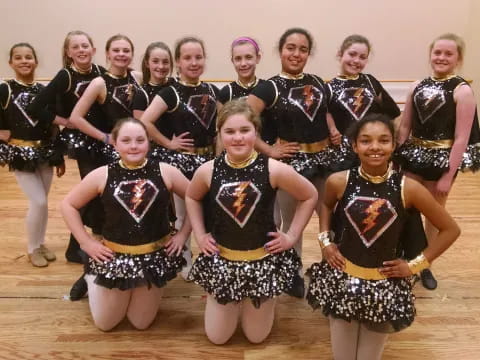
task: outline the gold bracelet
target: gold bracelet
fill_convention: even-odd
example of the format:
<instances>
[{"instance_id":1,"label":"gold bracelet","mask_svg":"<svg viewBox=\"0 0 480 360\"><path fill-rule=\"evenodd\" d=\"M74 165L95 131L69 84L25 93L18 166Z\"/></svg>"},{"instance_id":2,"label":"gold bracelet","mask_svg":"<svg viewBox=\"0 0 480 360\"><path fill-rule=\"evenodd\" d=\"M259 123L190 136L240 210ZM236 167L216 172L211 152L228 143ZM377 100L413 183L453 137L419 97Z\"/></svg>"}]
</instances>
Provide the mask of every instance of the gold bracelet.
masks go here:
<instances>
[{"instance_id":1,"label":"gold bracelet","mask_svg":"<svg viewBox=\"0 0 480 360\"><path fill-rule=\"evenodd\" d=\"M328 246L333 244L332 243L331 240L333 232L331 231L324 231L318 234L318 239L320 246L320 247L322 250Z\"/></svg>"},{"instance_id":2,"label":"gold bracelet","mask_svg":"<svg viewBox=\"0 0 480 360\"><path fill-rule=\"evenodd\" d=\"M408 262L408 266L412 274L416 274L425 269L429 268L430 264L422 252L422 253L415 258L411 260Z\"/></svg>"}]
</instances>

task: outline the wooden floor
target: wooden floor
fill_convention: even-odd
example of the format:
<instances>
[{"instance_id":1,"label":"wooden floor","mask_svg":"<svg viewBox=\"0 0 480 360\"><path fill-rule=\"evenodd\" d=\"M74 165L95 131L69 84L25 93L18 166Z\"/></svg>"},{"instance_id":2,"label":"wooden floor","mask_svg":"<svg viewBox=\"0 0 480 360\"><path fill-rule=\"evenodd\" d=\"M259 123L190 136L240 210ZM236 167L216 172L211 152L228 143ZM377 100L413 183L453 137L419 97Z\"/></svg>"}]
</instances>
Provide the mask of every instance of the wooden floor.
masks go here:
<instances>
[{"instance_id":1,"label":"wooden floor","mask_svg":"<svg viewBox=\"0 0 480 360\"><path fill-rule=\"evenodd\" d=\"M239 330L225 346L213 346L206 338L203 327L204 294L200 288L177 278L167 286L162 307L152 327L145 331L136 331L126 321L109 333L103 333L94 327L89 311L87 298L77 302L70 302L67 297L71 284L81 273L81 266L65 262L64 255L68 233L58 210L58 203L75 182L79 181L74 162L67 161L68 171L64 178L54 180L50 198L50 215L47 233L47 245L56 252L58 259L47 268L34 268L27 262L25 233L23 224L27 203L16 182L12 173L0 168L0 222L2 251L0 255L0 359L210 359L330 359L331 355L328 324L320 311L313 312L305 301L283 296L279 299L274 326L270 337L261 345L250 345ZM460 174L447 206L462 228L461 239L433 266L440 282L437 291L428 291L416 286L418 317L411 327L390 337L384 353L384 359L480 359L480 251L478 231L480 223L480 175ZM305 233L304 248L306 267L321 257L316 241L317 219L313 217Z\"/></svg>"}]
</instances>

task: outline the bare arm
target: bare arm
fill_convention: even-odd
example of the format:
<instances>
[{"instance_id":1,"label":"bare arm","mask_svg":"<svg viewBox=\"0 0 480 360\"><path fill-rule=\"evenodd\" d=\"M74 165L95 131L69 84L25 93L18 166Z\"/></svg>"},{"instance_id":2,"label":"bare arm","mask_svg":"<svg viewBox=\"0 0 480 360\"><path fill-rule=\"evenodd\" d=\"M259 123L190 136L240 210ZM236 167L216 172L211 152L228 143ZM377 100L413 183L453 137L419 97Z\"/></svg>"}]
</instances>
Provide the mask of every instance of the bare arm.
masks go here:
<instances>
[{"instance_id":1,"label":"bare arm","mask_svg":"<svg viewBox=\"0 0 480 360\"><path fill-rule=\"evenodd\" d=\"M408 92L405 105L403 113L401 116L401 121L399 129L397 142L401 145L407 140L410 134L412 125L412 118L414 109L413 108L413 91L418 84L418 80L412 84Z\"/></svg>"},{"instance_id":2,"label":"bare arm","mask_svg":"<svg viewBox=\"0 0 480 360\"><path fill-rule=\"evenodd\" d=\"M93 79L75 106L70 117L70 122L81 131L91 137L101 141L104 141L106 137L104 133L88 122L85 117L92 105L96 102L102 103L105 101L106 93L106 88L104 79L100 77Z\"/></svg>"},{"instance_id":3,"label":"bare arm","mask_svg":"<svg viewBox=\"0 0 480 360\"><path fill-rule=\"evenodd\" d=\"M338 130L335 124L335 122L332 115L328 112L326 115L326 119L328 128L329 129L330 137L331 140L334 145L339 145L341 141L341 137L342 135Z\"/></svg>"}]
</instances>

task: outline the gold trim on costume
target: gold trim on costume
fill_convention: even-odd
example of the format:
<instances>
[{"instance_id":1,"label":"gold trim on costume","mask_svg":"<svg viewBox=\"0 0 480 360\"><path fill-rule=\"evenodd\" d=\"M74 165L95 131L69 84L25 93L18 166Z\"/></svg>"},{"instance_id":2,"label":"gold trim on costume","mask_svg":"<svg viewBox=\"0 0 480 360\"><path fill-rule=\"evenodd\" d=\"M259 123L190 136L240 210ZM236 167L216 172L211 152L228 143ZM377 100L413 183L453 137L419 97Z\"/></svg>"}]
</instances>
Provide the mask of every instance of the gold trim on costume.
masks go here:
<instances>
[{"instance_id":1,"label":"gold trim on costume","mask_svg":"<svg viewBox=\"0 0 480 360\"><path fill-rule=\"evenodd\" d=\"M228 260L235 261L247 261L258 260L270 255L263 246L259 248L251 250L236 250L227 248L217 244L217 246L220 251L220 256Z\"/></svg>"},{"instance_id":2,"label":"gold trim on costume","mask_svg":"<svg viewBox=\"0 0 480 360\"><path fill-rule=\"evenodd\" d=\"M392 163L390 163L387 168L387 171L382 175L371 175L366 172L361 165L359 166L358 171L360 176L366 180L370 182L375 184L379 184L384 182L388 179L389 179L393 172L394 172L392 168Z\"/></svg>"},{"instance_id":3,"label":"gold trim on costume","mask_svg":"<svg viewBox=\"0 0 480 360\"><path fill-rule=\"evenodd\" d=\"M212 145L208 145L210 146L200 147L195 147L191 149L193 150L185 151L186 150L181 151L182 153L192 155L205 155L214 153L214 146Z\"/></svg>"},{"instance_id":4,"label":"gold trim on costume","mask_svg":"<svg viewBox=\"0 0 480 360\"><path fill-rule=\"evenodd\" d=\"M435 140L429 140L417 138L412 136L411 138L411 142L415 145L416 145L428 148L439 149L447 149L452 147L453 143L453 139Z\"/></svg>"},{"instance_id":5,"label":"gold trim on costume","mask_svg":"<svg viewBox=\"0 0 480 360\"><path fill-rule=\"evenodd\" d=\"M147 164L148 160L146 157L143 162L141 164L135 165L130 165L126 164L123 160L120 159L119 161L119 165L123 168L129 170L133 170L143 168Z\"/></svg>"},{"instance_id":6,"label":"gold trim on costume","mask_svg":"<svg viewBox=\"0 0 480 360\"><path fill-rule=\"evenodd\" d=\"M351 262L345 258L345 268L342 270L346 273L354 277L360 278L366 280L380 280L387 279L386 276L379 272L378 268L369 268L360 266L355 264Z\"/></svg>"},{"instance_id":7,"label":"gold trim on costume","mask_svg":"<svg viewBox=\"0 0 480 360\"><path fill-rule=\"evenodd\" d=\"M45 145L45 140L27 140L12 138L7 142L11 145L19 146L24 147L30 147L37 148L41 147Z\"/></svg>"},{"instance_id":8,"label":"gold trim on costume","mask_svg":"<svg viewBox=\"0 0 480 360\"><path fill-rule=\"evenodd\" d=\"M359 74L353 75L344 75L340 74L336 77L340 80L357 80L360 76Z\"/></svg>"},{"instance_id":9,"label":"gold trim on costume","mask_svg":"<svg viewBox=\"0 0 480 360\"><path fill-rule=\"evenodd\" d=\"M104 239L101 242L107 247L115 252L134 255L138 255L150 253L158 250L164 247L164 245L168 242L170 238L170 233L159 240L150 243L139 245L128 245L120 244Z\"/></svg>"},{"instance_id":10,"label":"gold trim on costume","mask_svg":"<svg viewBox=\"0 0 480 360\"><path fill-rule=\"evenodd\" d=\"M202 82L201 80L197 80L199 81L195 83L189 83L183 80L178 80L179 83L185 86L190 87L195 87L199 86Z\"/></svg>"},{"instance_id":11,"label":"gold trim on costume","mask_svg":"<svg viewBox=\"0 0 480 360\"><path fill-rule=\"evenodd\" d=\"M238 78L235 82L241 87L248 90L254 87L258 84L259 80L259 79L255 77L256 78L252 81L246 84L242 83Z\"/></svg>"},{"instance_id":12,"label":"gold trim on costume","mask_svg":"<svg viewBox=\"0 0 480 360\"><path fill-rule=\"evenodd\" d=\"M256 160L258 156L258 151L257 153L254 149L251 154L244 160L243 161L235 162L230 160L227 153L225 155L225 161L230 167L238 169L247 167L251 164Z\"/></svg>"},{"instance_id":13,"label":"gold trim on costume","mask_svg":"<svg viewBox=\"0 0 480 360\"><path fill-rule=\"evenodd\" d=\"M321 151L325 149L326 147L330 145L330 139L328 138L326 139L312 143L298 143L299 149L300 147L299 152L306 153L316 153ZM278 142L281 144L291 142L283 139L278 139Z\"/></svg>"},{"instance_id":14,"label":"gold trim on costume","mask_svg":"<svg viewBox=\"0 0 480 360\"><path fill-rule=\"evenodd\" d=\"M437 78L432 75L431 78L432 80L437 81L446 81L453 78L457 76L456 74L451 74L441 78Z\"/></svg>"},{"instance_id":15,"label":"gold trim on costume","mask_svg":"<svg viewBox=\"0 0 480 360\"><path fill-rule=\"evenodd\" d=\"M291 74L283 71L278 75L283 78L288 79L296 80L303 79L305 75L304 74L303 72L299 74Z\"/></svg>"}]
</instances>

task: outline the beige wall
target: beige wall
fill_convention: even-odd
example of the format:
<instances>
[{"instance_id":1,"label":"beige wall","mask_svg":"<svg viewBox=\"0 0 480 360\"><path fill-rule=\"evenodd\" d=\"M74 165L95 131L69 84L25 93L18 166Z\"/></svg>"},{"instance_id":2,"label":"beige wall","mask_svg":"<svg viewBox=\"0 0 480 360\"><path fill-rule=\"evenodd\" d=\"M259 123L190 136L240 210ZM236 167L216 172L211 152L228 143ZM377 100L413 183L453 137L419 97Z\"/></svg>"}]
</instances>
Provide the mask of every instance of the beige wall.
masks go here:
<instances>
[{"instance_id":1,"label":"beige wall","mask_svg":"<svg viewBox=\"0 0 480 360\"><path fill-rule=\"evenodd\" d=\"M426 76L429 72L427 53L428 44L436 36L445 32L455 32L465 37L467 44L467 56L463 70L466 76L480 83L480 77L476 60L480 55L480 25L476 20L480 14L480 3L476 0L404 0L400 1L380 0L348 0L330 1L308 0L246 0L240 1L218 0L179 0L173 1L151 0L126 1L122 0L88 0L78 1L54 0L0 0L0 6L2 15L0 25L0 78L13 75L8 66L8 51L13 42L30 41L37 49L40 60L37 77L52 77L61 66L60 50L65 34L72 29L82 29L91 34L98 49L96 62L104 64L104 43L110 35L120 32L129 35L136 45L136 68L147 44L152 41L163 40L172 46L177 38L186 35L197 35L205 40L208 58L207 69L204 77L210 79L230 79L235 76L229 60L229 45L234 37L241 35L249 35L257 38L265 54L257 72L261 77L268 77L278 72L280 63L274 46L282 32L288 27L301 26L310 30L316 41L315 53L309 62L307 70L328 79L336 74L338 65L335 54L343 38L352 33L364 33L371 41L374 48L367 70L382 79L414 79Z\"/></svg>"}]
</instances>

